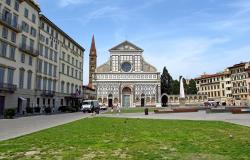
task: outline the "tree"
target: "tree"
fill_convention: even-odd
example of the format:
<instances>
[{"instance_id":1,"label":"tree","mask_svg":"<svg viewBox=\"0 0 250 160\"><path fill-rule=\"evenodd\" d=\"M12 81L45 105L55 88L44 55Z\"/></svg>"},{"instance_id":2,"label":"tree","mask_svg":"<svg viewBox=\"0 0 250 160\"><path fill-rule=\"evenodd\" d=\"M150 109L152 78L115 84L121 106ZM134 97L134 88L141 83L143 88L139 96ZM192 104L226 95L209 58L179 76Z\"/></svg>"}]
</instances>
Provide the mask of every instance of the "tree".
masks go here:
<instances>
[{"instance_id":1,"label":"tree","mask_svg":"<svg viewBox=\"0 0 250 160\"><path fill-rule=\"evenodd\" d=\"M165 66L163 69L163 72L161 76L161 94L163 94L165 93L169 95L179 95L180 93L180 79L178 80L173 80L172 76L171 76ZM186 95L191 94L197 94L197 92L196 83L194 79L191 79L187 85L187 83L186 79L183 78L183 82L185 93Z\"/></svg>"},{"instance_id":2,"label":"tree","mask_svg":"<svg viewBox=\"0 0 250 160\"><path fill-rule=\"evenodd\" d=\"M171 93L169 94L176 95L180 94L180 82L177 80L173 80L171 84Z\"/></svg>"},{"instance_id":3,"label":"tree","mask_svg":"<svg viewBox=\"0 0 250 160\"><path fill-rule=\"evenodd\" d=\"M187 90L187 94L197 94L197 92L196 83L194 79L191 79L189 82L189 84Z\"/></svg>"},{"instance_id":4,"label":"tree","mask_svg":"<svg viewBox=\"0 0 250 160\"><path fill-rule=\"evenodd\" d=\"M161 93L171 94L171 84L173 80L171 76L165 66L163 69L163 72L161 76Z\"/></svg>"}]
</instances>

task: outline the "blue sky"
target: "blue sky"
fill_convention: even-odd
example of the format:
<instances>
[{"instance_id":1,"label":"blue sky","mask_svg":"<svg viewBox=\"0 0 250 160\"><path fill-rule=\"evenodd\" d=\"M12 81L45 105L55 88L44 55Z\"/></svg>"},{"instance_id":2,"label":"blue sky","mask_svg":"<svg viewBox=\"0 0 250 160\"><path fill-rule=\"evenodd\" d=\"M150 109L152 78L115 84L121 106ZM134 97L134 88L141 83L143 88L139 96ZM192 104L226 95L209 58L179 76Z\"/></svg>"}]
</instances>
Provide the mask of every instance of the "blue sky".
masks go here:
<instances>
[{"instance_id":1,"label":"blue sky","mask_svg":"<svg viewBox=\"0 0 250 160\"><path fill-rule=\"evenodd\" d=\"M250 0L52 0L37 0L39 3L44 14L62 29L71 36L86 49L84 64L84 83L86 84L88 80L88 57L92 34L95 35L98 57L98 65L102 64L109 58L109 54L108 50L122 41L127 40L144 49L144 56L147 61L157 67L160 72L165 65L174 78L182 75L188 78L193 78L205 72L210 73L218 72L229 66L242 61L250 61Z\"/></svg>"}]
</instances>

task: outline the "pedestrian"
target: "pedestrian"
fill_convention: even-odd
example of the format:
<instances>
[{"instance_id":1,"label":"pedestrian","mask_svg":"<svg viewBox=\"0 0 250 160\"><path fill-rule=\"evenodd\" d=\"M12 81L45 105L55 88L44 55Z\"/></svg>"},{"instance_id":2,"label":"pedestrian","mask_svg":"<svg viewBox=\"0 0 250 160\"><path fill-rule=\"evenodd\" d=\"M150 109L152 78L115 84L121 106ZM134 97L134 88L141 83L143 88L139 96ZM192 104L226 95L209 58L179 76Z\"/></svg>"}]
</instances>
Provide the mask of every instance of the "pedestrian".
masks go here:
<instances>
[{"instance_id":1,"label":"pedestrian","mask_svg":"<svg viewBox=\"0 0 250 160\"><path fill-rule=\"evenodd\" d=\"M120 109L120 103L118 103L117 106L117 113L119 114L121 112Z\"/></svg>"},{"instance_id":2,"label":"pedestrian","mask_svg":"<svg viewBox=\"0 0 250 160\"><path fill-rule=\"evenodd\" d=\"M114 108L112 104L111 109L111 113L113 113L114 109L113 111Z\"/></svg>"},{"instance_id":3,"label":"pedestrian","mask_svg":"<svg viewBox=\"0 0 250 160\"><path fill-rule=\"evenodd\" d=\"M95 103L91 102L91 115L93 116L95 111L94 104Z\"/></svg>"}]
</instances>

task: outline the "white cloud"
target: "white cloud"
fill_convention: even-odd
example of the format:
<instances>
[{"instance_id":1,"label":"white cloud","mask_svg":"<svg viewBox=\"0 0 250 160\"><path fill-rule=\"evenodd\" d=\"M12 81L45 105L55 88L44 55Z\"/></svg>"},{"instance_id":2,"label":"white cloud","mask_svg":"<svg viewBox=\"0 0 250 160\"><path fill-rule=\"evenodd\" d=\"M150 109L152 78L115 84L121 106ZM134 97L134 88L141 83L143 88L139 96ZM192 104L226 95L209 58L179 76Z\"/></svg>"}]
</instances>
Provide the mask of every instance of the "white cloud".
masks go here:
<instances>
[{"instance_id":1,"label":"white cloud","mask_svg":"<svg viewBox=\"0 0 250 160\"><path fill-rule=\"evenodd\" d=\"M59 5L62 7L66 7L70 5L84 4L92 2L94 0L59 0Z\"/></svg>"},{"instance_id":2,"label":"white cloud","mask_svg":"<svg viewBox=\"0 0 250 160\"><path fill-rule=\"evenodd\" d=\"M145 52L145 59L149 61L151 64L155 64L160 72L165 65L174 78L176 78L181 75L182 75L188 78L192 78L204 72L209 68L215 69L213 66L220 66L214 63L213 60L209 59L209 53L210 49L218 45L225 43L230 40L226 38L193 38L184 38L171 40L161 41L157 41L144 43L145 47L144 46Z\"/></svg>"},{"instance_id":3,"label":"white cloud","mask_svg":"<svg viewBox=\"0 0 250 160\"><path fill-rule=\"evenodd\" d=\"M112 17L120 15L119 8L117 7L106 6L99 9L95 10L94 11L89 13L87 16L88 19L90 20L94 19L103 18Z\"/></svg>"}]
</instances>

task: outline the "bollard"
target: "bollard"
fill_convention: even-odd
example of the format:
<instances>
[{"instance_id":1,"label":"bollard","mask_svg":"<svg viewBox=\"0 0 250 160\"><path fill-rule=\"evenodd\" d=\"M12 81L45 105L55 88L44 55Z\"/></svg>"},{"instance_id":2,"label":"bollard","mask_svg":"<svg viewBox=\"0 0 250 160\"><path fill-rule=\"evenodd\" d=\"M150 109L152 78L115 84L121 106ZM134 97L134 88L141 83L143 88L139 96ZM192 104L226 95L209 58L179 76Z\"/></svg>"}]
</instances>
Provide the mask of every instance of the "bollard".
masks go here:
<instances>
[{"instance_id":1,"label":"bollard","mask_svg":"<svg viewBox=\"0 0 250 160\"><path fill-rule=\"evenodd\" d=\"M148 115L148 108L146 108L144 109L145 115Z\"/></svg>"}]
</instances>

